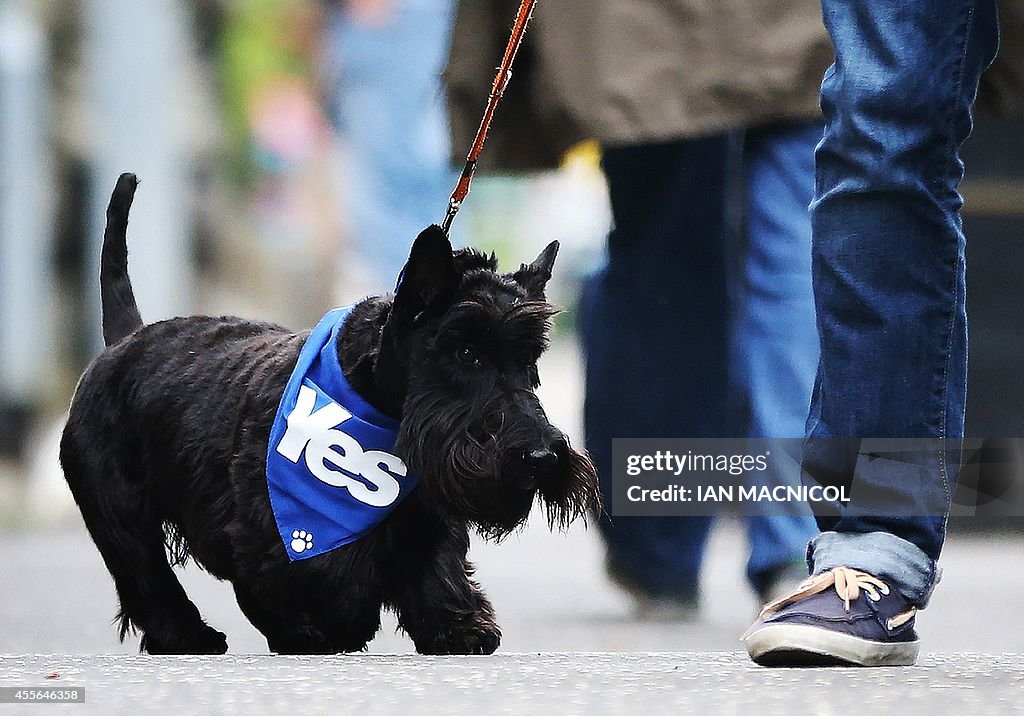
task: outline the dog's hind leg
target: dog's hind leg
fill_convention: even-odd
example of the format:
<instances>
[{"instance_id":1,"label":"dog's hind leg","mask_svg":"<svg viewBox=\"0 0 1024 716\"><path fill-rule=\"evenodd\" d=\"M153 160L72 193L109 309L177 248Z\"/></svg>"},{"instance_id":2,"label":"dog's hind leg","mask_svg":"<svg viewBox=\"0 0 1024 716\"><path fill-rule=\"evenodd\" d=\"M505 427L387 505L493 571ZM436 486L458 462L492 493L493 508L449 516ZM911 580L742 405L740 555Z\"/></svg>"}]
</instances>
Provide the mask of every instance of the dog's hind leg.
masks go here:
<instances>
[{"instance_id":1,"label":"dog's hind leg","mask_svg":"<svg viewBox=\"0 0 1024 716\"><path fill-rule=\"evenodd\" d=\"M120 634L121 640L133 628L142 632L141 650L154 654L219 654L227 651L226 636L205 623L196 607L188 597L168 562L161 520L145 502L138 485L129 482L122 467L124 463L109 444L105 449L97 448L95 443L87 446L75 445L74 429L66 431L62 444L62 461L66 478L82 513L86 526L114 580L120 603Z\"/></svg>"},{"instance_id":2,"label":"dog's hind leg","mask_svg":"<svg viewBox=\"0 0 1024 716\"><path fill-rule=\"evenodd\" d=\"M167 560L161 529L147 531L143 559L138 569L119 575L112 571L121 603L122 620L129 619L143 634L139 649L150 654L224 654L227 650L226 635L206 624L198 609L188 597Z\"/></svg>"},{"instance_id":3,"label":"dog's hind leg","mask_svg":"<svg viewBox=\"0 0 1024 716\"><path fill-rule=\"evenodd\" d=\"M114 580L120 603L120 635L122 640L131 626L143 633L139 650L152 654L224 654L228 649L225 635L205 623L196 607L188 597L167 560L161 526L157 523L149 522L134 515L127 521L115 519L96 530L89 529Z\"/></svg>"},{"instance_id":4,"label":"dog's hind leg","mask_svg":"<svg viewBox=\"0 0 1024 716\"><path fill-rule=\"evenodd\" d=\"M122 640L131 626L143 633L139 650L152 654L224 654L228 649L225 635L205 623L198 609L188 597L167 560L161 525L157 522L139 519L139 515L126 515L128 521L115 519L98 530L89 529L114 580L120 603L120 635Z\"/></svg>"}]
</instances>

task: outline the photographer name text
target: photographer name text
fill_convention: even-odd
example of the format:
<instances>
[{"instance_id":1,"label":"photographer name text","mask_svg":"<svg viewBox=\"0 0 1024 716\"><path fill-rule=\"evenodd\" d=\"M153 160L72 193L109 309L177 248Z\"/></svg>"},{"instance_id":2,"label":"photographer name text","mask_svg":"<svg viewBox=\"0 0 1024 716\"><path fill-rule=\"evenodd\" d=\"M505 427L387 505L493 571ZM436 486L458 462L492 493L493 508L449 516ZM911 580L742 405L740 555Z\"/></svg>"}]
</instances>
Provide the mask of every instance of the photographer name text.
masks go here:
<instances>
[{"instance_id":1,"label":"photographer name text","mask_svg":"<svg viewBox=\"0 0 1024 716\"><path fill-rule=\"evenodd\" d=\"M826 502L849 502L846 486L774 486L698 485L691 487L672 485L657 489L644 488L638 485L628 487L626 495L629 502L687 502L716 503L776 503L799 502L807 503Z\"/></svg>"}]
</instances>

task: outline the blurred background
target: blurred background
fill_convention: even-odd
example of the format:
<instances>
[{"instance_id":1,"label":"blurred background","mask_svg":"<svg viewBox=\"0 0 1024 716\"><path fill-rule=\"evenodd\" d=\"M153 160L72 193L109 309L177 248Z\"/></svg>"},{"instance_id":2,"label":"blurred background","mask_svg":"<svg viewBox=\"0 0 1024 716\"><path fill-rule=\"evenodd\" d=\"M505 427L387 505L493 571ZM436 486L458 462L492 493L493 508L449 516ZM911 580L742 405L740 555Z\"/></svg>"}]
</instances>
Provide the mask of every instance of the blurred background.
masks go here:
<instances>
[{"instance_id":1,"label":"blurred background","mask_svg":"<svg viewBox=\"0 0 1024 716\"><path fill-rule=\"evenodd\" d=\"M145 321L193 313L232 314L272 320L297 328L312 325L329 307L390 290L415 231L442 218L456 172L449 160L469 148L448 146L440 80L449 41L444 31L415 33L454 8L451 4L423 1L424 18L410 37L381 39L367 29L387 27L387 2L300 0L0 0L0 571L5 597L0 612L0 650L36 652L135 650L134 644L118 647L109 621L115 612L113 587L81 524L57 463L57 443L76 378L101 347L97 276L104 207L119 172L134 171L141 180L129 230L130 270ZM727 519L711 539L701 618L671 630L634 620L629 601L603 573L601 541L578 525L567 535L548 535L539 523L500 547L473 547L513 649L731 649L757 607L742 578L742 536ZM575 334L575 308L582 279L601 263L611 218L597 144L584 141L566 153L558 170L481 175L457 221L454 241L496 251L506 269L529 260L553 238L563 243L550 296L566 310L557 320L554 345L541 368L542 397L553 419L581 444L582 364ZM1018 121L982 117L965 151L971 348L968 432L976 437L1024 436L1024 318L1017 301L1024 264L1024 126ZM1024 590L1019 522L983 523L973 519L950 542L951 585L936 596L936 611L977 596L972 575L990 565L1003 576L986 575L1004 597ZM1024 630L986 631L975 628L1001 601L950 620L921 621L935 648L1022 651ZM243 632L232 648L264 651L263 643L233 608L229 590L190 568L186 585L217 627ZM411 111L403 84L413 68L432 73L437 117ZM409 645L386 632L373 650L407 650Z\"/></svg>"}]
</instances>

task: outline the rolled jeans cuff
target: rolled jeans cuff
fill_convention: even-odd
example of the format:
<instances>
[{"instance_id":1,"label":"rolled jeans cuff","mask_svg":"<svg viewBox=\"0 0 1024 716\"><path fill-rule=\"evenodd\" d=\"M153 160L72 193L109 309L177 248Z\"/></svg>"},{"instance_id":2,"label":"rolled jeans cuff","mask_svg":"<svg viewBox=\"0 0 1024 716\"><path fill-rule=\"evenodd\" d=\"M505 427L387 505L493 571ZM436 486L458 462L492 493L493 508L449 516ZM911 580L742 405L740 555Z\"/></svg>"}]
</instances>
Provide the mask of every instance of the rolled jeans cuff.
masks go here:
<instances>
[{"instance_id":1,"label":"rolled jeans cuff","mask_svg":"<svg viewBox=\"0 0 1024 716\"><path fill-rule=\"evenodd\" d=\"M816 575L837 567L844 566L863 571L881 579L890 581L895 588L915 606L922 609L927 605L935 586L941 578L941 568L917 546L905 540L885 532L857 533L823 532L809 543L807 551L807 562L812 575Z\"/></svg>"}]
</instances>

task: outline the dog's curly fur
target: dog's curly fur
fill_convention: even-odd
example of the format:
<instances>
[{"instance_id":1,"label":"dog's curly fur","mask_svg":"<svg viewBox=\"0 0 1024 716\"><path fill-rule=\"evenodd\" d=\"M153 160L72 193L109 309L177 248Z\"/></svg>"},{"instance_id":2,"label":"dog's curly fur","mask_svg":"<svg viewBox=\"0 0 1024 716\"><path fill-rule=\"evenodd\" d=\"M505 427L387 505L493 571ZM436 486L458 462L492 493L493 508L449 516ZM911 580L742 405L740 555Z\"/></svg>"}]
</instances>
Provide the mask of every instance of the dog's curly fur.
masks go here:
<instances>
[{"instance_id":1,"label":"dog's curly fur","mask_svg":"<svg viewBox=\"0 0 1024 716\"><path fill-rule=\"evenodd\" d=\"M134 175L121 176L111 198L101 261L101 289L106 350L89 365L78 386L61 444L61 462L87 527L113 577L120 601L120 637L135 629L142 632L141 648L150 653L224 653L226 636L205 623L170 566L191 558L212 574L233 584L239 605L276 653L328 653L361 650L379 629L381 608L391 608L421 653L492 653L501 636L490 604L473 579L467 556L470 526L499 539L523 522L538 494L552 523L564 524L598 505L595 469L546 418L536 396L536 361L544 349L553 309L543 296L558 244L513 274L498 274L495 258L472 250L453 251L442 230L431 226L416 239L396 296L371 297L354 306L339 337L339 356L345 377L368 403L401 420L396 452L423 482L378 528L359 541L309 559L289 561L270 507L265 472L269 432L283 391L306 336L272 324L230 317L187 317L143 325L127 276L126 221L137 183Z\"/></svg>"}]
</instances>

